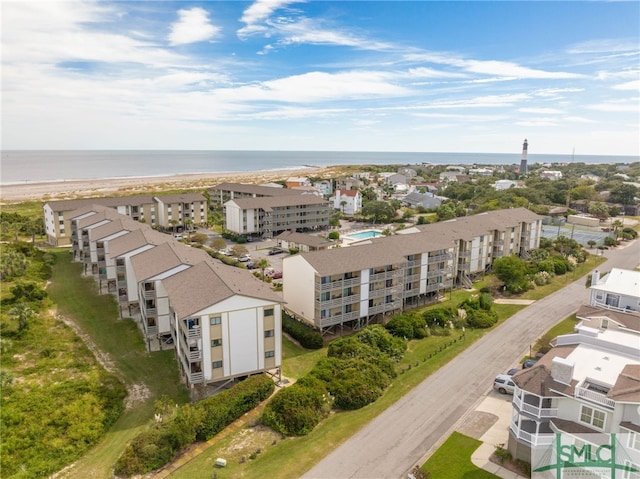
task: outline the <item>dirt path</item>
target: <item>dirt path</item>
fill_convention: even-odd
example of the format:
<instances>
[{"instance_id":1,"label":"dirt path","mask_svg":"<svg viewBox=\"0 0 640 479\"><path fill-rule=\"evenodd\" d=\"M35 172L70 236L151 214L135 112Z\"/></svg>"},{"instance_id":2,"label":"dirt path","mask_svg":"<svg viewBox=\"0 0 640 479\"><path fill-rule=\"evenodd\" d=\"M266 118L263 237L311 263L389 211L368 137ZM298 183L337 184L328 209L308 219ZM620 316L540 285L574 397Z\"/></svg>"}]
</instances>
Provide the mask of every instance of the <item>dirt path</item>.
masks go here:
<instances>
[{"instance_id":1,"label":"dirt path","mask_svg":"<svg viewBox=\"0 0 640 479\"><path fill-rule=\"evenodd\" d=\"M55 319L59 320L72 329L77 336L82 339L85 344L93 354L100 365L107 371L116 375L125 384L127 391L127 396L125 400L125 409L129 410L137 404L143 402L151 396L150 390L144 383L132 384L128 384L120 373L110 355L101 350L95 343L89 335L84 332L73 320L63 315L52 309L48 311Z\"/></svg>"}]
</instances>

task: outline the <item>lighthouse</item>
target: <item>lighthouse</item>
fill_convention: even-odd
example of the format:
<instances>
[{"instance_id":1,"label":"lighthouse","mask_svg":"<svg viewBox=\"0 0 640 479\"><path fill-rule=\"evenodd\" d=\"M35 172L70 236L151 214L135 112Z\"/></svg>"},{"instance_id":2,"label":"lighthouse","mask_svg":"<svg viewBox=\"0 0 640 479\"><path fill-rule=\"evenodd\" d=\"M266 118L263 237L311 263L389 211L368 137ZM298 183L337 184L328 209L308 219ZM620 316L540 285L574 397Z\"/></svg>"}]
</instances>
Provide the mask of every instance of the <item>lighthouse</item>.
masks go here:
<instances>
[{"instance_id":1,"label":"lighthouse","mask_svg":"<svg viewBox=\"0 0 640 479\"><path fill-rule=\"evenodd\" d=\"M519 171L521 175L527 174L527 156L528 144L527 139L525 139L523 145L522 156L521 158L520 169Z\"/></svg>"}]
</instances>

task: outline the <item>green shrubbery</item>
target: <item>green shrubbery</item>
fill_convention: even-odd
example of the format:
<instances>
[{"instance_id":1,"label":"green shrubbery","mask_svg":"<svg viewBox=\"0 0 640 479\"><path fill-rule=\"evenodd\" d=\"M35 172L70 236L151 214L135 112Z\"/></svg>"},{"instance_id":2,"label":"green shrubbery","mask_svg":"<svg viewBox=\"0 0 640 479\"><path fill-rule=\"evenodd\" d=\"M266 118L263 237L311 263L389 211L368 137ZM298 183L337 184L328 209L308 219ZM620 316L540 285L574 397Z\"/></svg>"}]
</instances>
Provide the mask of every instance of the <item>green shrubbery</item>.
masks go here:
<instances>
[{"instance_id":1,"label":"green shrubbery","mask_svg":"<svg viewBox=\"0 0 640 479\"><path fill-rule=\"evenodd\" d=\"M282 323L283 331L288 334L301 344L301 346L308 349L321 349L324 344L322 336L319 332L289 316L287 313L283 312L282 317Z\"/></svg>"},{"instance_id":2,"label":"green shrubbery","mask_svg":"<svg viewBox=\"0 0 640 479\"><path fill-rule=\"evenodd\" d=\"M293 436L306 435L323 419L328 415L332 407L345 410L351 410L363 407L379 398L396 375L394 361L400 359L406 348L406 343L401 339L392 337L381 325L367 327L355 335L333 341L328 349L327 358L320 360L308 374L289 387L281 391L267 404L262 419L266 425L283 434Z\"/></svg>"},{"instance_id":3,"label":"green shrubbery","mask_svg":"<svg viewBox=\"0 0 640 479\"><path fill-rule=\"evenodd\" d=\"M245 413L254 408L262 401L271 395L275 387L273 381L265 375L257 375L246 379L228 390L195 404L188 404L180 407L168 405L166 401L155 404L157 422L149 429L139 434L126 448L116 463L114 473L120 476L127 476L147 473L171 462L180 451L197 440L207 440L219 433L222 429Z\"/></svg>"}]
</instances>

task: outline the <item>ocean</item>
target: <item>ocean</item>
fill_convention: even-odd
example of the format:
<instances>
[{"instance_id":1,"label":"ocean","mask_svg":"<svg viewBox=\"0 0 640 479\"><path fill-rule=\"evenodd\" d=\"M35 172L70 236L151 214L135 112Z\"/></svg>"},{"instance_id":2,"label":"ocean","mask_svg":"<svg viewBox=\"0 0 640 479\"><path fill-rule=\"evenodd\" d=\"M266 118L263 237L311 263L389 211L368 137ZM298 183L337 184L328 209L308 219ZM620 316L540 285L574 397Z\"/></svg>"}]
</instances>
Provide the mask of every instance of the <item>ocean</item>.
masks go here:
<instances>
[{"instance_id":1,"label":"ocean","mask_svg":"<svg viewBox=\"0 0 640 479\"><path fill-rule=\"evenodd\" d=\"M127 151L123 150L2 150L0 165L0 185L76 180L129 177L158 177L192 173L260 171L287 169L295 170L311 166L315 167L368 164L377 165L418 165L424 163L466 165L493 165L520 164L520 154L412 152L253 151L137 150ZM580 162L596 164L629 163L640 161L636 156L606 156L529 154L528 163L547 163Z\"/></svg>"}]
</instances>

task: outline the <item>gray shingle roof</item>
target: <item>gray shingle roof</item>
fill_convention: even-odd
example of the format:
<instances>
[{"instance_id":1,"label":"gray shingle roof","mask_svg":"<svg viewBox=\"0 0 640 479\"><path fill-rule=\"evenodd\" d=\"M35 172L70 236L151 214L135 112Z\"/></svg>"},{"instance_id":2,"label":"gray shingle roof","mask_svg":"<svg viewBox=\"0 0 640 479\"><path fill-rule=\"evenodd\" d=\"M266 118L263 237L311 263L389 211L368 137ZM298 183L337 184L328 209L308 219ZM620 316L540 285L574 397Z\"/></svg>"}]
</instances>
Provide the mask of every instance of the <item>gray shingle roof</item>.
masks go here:
<instances>
[{"instance_id":1,"label":"gray shingle roof","mask_svg":"<svg viewBox=\"0 0 640 479\"><path fill-rule=\"evenodd\" d=\"M215 263L210 258L188 269L162 280L162 282L171 298L171 303L175 312L179 318L183 319L204 309L236 295L256 298L275 303L283 303L281 297L272 291L269 286L251 275L246 271L233 267Z\"/></svg>"},{"instance_id":2,"label":"gray shingle roof","mask_svg":"<svg viewBox=\"0 0 640 479\"><path fill-rule=\"evenodd\" d=\"M260 208L264 210L267 210L280 207L308 205L329 205L329 202L323 198L315 195L300 195L290 196L276 197L246 198L233 199L228 201L235 203L239 208L244 209Z\"/></svg>"},{"instance_id":3,"label":"gray shingle roof","mask_svg":"<svg viewBox=\"0 0 640 479\"><path fill-rule=\"evenodd\" d=\"M268 186L234 183L222 183L212 188L215 191L230 191L247 194L253 194L261 196L300 196L302 192L300 191L284 188L277 188Z\"/></svg>"},{"instance_id":4,"label":"gray shingle roof","mask_svg":"<svg viewBox=\"0 0 640 479\"><path fill-rule=\"evenodd\" d=\"M316 247L326 246L334 244L334 242L318 236L291 231L286 231L275 237L279 240L284 240L306 245Z\"/></svg>"}]
</instances>

